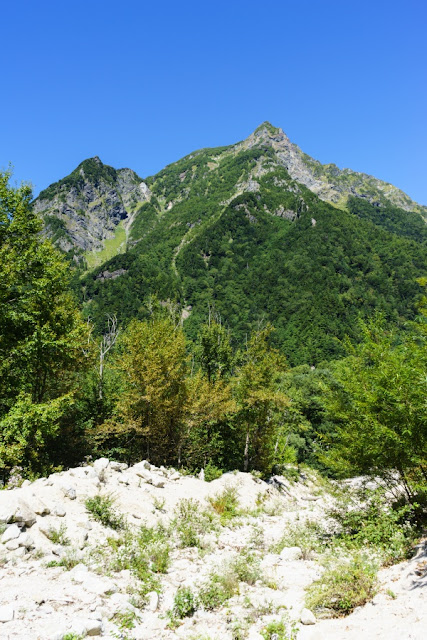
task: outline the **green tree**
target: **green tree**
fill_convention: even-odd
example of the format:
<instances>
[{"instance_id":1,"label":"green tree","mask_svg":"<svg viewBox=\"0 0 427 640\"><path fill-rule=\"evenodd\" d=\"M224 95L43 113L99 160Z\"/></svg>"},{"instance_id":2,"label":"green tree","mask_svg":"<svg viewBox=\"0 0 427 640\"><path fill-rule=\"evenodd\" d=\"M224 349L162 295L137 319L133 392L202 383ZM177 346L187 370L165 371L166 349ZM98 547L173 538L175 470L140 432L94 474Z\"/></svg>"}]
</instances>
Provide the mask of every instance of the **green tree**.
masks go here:
<instances>
[{"instance_id":1,"label":"green tree","mask_svg":"<svg viewBox=\"0 0 427 640\"><path fill-rule=\"evenodd\" d=\"M124 440L128 455L135 457L145 455L156 464L172 463L178 461L186 399L186 386L185 381L187 365L186 343L181 327L173 323L169 316L156 313L147 321L133 320L119 340L121 353L117 360L116 366L121 375L124 388L121 394L116 408L117 420L104 426L104 433L115 434Z\"/></svg>"},{"instance_id":2,"label":"green tree","mask_svg":"<svg viewBox=\"0 0 427 640\"><path fill-rule=\"evenodd\" d=\"M220 322L215 319L210 319L208 323L202 326L200 333L197 353L203 371L207 376L209 383L213 382L217 379L229 376L233 365L233 354L229 334L225 327Z\"/></svg>"},{"instance_id":3,"label":"green tree","mask_svg":"<svg viewBox=\"0 0 427 640\"><path fill-rule=\"evenodd\" d=\"M31 189L26 185L14 189L9 183L10 173L0 173L0 437L0 466L5 472L18 462L33 472L45 468L49 458L47 449L54 437L59 435L62 421L70 409L73 394L77 386L76 374L85 364L89 357L87 324L83 322L74 299L69 290L68 268L59 253L41 234L42 223L31 207Z\"/></svg>"},{"instance_id":4,"label":"green tree","mask_svg":"<svg viewBox=\"0 0 427 640\"><path fill-rule=\"evenodd\" d=\"M288 402L287 398L278 388L279 377L285 367L284 359L277 350L271 348L268 343L268 338L273 328L269 326L252 336L242 357L242 363L237 372L235 383L235 394L238 405L236 419L242 433L244 443L243 458L243 467L244 471L254 468L262 471L270 471L274 458L274 454L279 433L278 424L281 412Z\"/></svg>"},{"instance_id":5,"label":"green tree","mask_svg":"<svg viewBox=\"0 0 427 640\"><path fill-rule=\"evenodd\" d=\"M327 408L337 427L334 437L329 443L330 448L324 457L327 463L342 475L361 473L391 478L397 473L406 490L408 498L412 499L419 488L426 485L427 477L427 408L426 404L427 382L427 355L425 337L419 332L399 338L394 331L386 330L381 319L362 326L364 341L356 347L349 347L351 353L349 357L335 365L335 373L338 383L326 396Z\"/></svg>"},{"instance_id":6,"label":"green tree","mask_svg":"<svg viewBox=\"0 0 427 640\"><path fill-rule=\"evenodd\" d=\"M187 390L187 396L185 416L185 427L182 440L183 460L186 466L192 468L205 467L209 462L217 466L223 466L225 448L231 447L230 432L232 428L231 419L237 408L236 403L233 398L231 384L221 379L210 382L207 376L200 370L187 378L186 382Z\"/></svg>"}]
</instances>

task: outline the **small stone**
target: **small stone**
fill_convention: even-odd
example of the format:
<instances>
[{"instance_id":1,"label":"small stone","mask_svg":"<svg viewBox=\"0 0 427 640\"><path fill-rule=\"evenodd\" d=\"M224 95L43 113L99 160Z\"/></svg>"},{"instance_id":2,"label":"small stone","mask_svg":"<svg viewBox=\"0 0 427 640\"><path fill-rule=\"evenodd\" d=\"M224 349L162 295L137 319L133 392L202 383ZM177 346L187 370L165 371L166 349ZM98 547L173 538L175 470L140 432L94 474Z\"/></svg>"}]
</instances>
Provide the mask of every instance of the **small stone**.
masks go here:
<instances>
[{"instance_id":1,"label":"small stone","mask_svg":"<svg viewBox=\"0 0 427 640\"><path fill-rule=\"evenodd\" d=\"M316 624L316 619L314 614L309 609L305 608L304 608L301 613L300 620L303 625L312 625Z\"/></svg>"},{"instance_id":2,"label":"small stone","mask_svg":"<svg viewBox=\"0 0 427 640\"><path fill-rule=\"evenodd\" d=\"M147 603L147 608L149 611L154 612L158 609L159 600L159 596L157 592L153 591L147 594L148 604Z\"/></svg>"},{"instance_id":3,"label":"small stone","mask_svg":"<svg viewBox=\"0 0 427 640\"><path fill-rule=\"evenodd\" d=\"M68 485L68 484L63 483L60 485L60 489L64 495L66 497L72 500L76 499L76 490L72 485Z\"/></svg>"},{"instance_id":4,"label":"small stone","mask_svg":"<svg viewBox=\"0 0 427 640\"><path fill-rule=\"evenodd\" d=\"M35 497L31 500L31 507L35 513L36 514L42 516L48 515L50 514L50 510L39 498Z\"/></svg>"},{"instance_id":5,"label":"small stone","mask_svg":"<svg viewBox=\"0 0 427 640\"><path fill-rule=\"evenodd\" d=\"M66 511L62 504L56 504L53 509L52 514L58 517L65 517L66 513Z\"/></svg>"},{"instance_id":6,"label":"small stone","mask_svg":"<svg viewBox=\"0 0 427 640\"><path fill-rule=\"evenodd\" d=\"M6 606L0 606L0 623L4 623L9 622L13 620L15 616L15 613L14 608L8 605L4 605Z\"/></svg>"},{"instance_id":7,"label":"small stone","mask_svg":"<svg viewBox=\"0 0 427 640\"><path fill-rule=\"evenodd\" d=\"M24 547L28 549L34 548L34 541L32 537L27 533L22 533L17 540L20 547Z\"/></svg>"},{"instance_id":8,"label":"small stone","mask_svg":"<svg viewBox=\"0 0 427 640\"><path fill-rule=\"evenodd\" d=\"M23 526L30 527L36 522L36 515L34 511L23 501L19 501L17 508L15 512L14 517L15 522Z\"/></svg>"},{"instance_id":9,"label":"small stone","mask_svg":"<svg viewBox=\"0 0 427 640\"><path fill-rule=\"evenodd\" d=\"M21 529L15 524L13 524L7 528L4 532L1 538L1 543L5 544L11 540L15 539L19 537L21 533Z\"/></svg>"},{"instance_id":10,"label":"small stone","mask_svg":"<svg viewBox=\"0 0 427 640\"><path fill-rule=\"evenodd\" d=\"M94 636L101 635L103 629L102 620L94 619L86 619L84 622L86 628L86 632L88 636Z\"/></svg>"},{"instance_id":11,"label":"small stone","mask_svg":"<svg viewBox=\"0 0 427 640\"><path fill-rule=\"evenodd\" d=\"M286 547L280 552L280 556L282 560L289 561L296 560L300 559L302 555L302 551L300 547L294 546L292 547Z\"/></svg>"},{"instance_id":12,"label":"small stone","mask_svg":"<svg viewBox=\"0 0 427 640\"><path fill-rule=\"evenodd\" d=\"M110 461L110 467L112 470L121 472L126 470L128 467L127 463L120 462L114 461Z\"/></svg>"},{"instance_id":13,"label":"small stone","mask_svg":"<svg viewBox=\"0 0 427 640\"><path fill-rule=\"evenodd\" d=\"M164 480L153 476L151 479L151 483L154 487L159 488L163 488L165 484L165 482Z\"/></svg>"},{"instance_id":14,"label":"small stone","mask_svg":"<svg viewBox=\"0 0 427 640\"><path fill-rule=\"evenodd\" d=\"M176 471L170 475L169 480L174 481L175 481L179 480L180 476L179 472Z\"/></svg>"},{"instance_id":15,"label":"small stone","mask_svg":"<svg viewBox=\"0 0 427 640\"><path fill-rule=\"evenodd\" d=\"M13 551L19 548L20 544L19 546L18 538L16 538L9 541L5 544L6 549L10 551Z\"/></svg>"}]
</instances>

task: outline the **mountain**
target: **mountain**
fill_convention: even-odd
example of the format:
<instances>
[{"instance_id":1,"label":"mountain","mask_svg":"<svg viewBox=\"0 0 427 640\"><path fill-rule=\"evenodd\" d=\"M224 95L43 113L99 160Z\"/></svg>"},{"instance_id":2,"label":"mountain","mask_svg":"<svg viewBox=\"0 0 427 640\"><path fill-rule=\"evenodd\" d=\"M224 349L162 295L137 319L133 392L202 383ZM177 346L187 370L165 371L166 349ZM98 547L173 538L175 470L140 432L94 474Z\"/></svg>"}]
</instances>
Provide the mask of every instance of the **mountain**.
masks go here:
<instances>
[{"instance_id":1,"label":"mountain","mask_svg":"<svg viewBox=\"0 0 427 640\"><path fill-rule=\"evenodd\" d=\"M150 198L150 192L146 185L136 173L129 169L115 169L102 163L97 156L81 163L70 175L42 191L34 203L35 210L43 217L47 234L60 249L67 253L71 253L75 258L82 257L92 266L125 249L127 233L132 223L136 210Z\"/></svg>"},{"instance_id":2,"label":"mountain","mask_svg":"<svg viewBox=\"0 0 427 640\"><path fill-rule=\"evenodd\" d=\"M340 341L346 334L358 338L358 319L381 310L391 322L399 324L414 317L416 299L421 290L415 279L426 273L427 208L417 204L399 189L365 174L318 163L293 144L282 131L265 122L245 140L231 146L199 150L166 167L156 175L142 180L129 169L114 170L95 158L83 162L71 175L43 191L33 204L45 219L46 233L87 270L81 274L79 287L84 307L102 331L107 313L116 313L122 322L144 313L144 304L152 293L162 301L173 299L180 304L188 335L194 338L213 305L238 341L243 341L252 328L267 320L275 324L277 345L284 350L291 364L339 357L343 351Z\"/></svg>"}]
</instances>

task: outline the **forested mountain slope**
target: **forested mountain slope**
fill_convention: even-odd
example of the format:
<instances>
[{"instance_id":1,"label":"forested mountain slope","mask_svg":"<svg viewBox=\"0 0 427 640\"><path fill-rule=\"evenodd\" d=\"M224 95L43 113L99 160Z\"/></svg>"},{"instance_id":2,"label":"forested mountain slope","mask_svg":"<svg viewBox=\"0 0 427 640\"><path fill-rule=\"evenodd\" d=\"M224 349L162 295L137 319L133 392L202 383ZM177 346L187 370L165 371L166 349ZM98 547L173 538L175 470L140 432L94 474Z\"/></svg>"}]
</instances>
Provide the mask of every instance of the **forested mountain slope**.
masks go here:
<instances>
[{"instance_id":1,"label":"forested mountain slope","mask_svg":"<svg viewBox=\"0 0 427 640\"><path fill-rule=\"evenodd\" d=\"M196 151L143 181L127 168L117 171L95 159L85 161L70 176L43 191L34 204L45 218L47 232L57 244L86 265L79 287L86 310L101 331L107 314L116 312L121 322L144 313L144 305L150 295L178 302L186 319L183 327L193 337L213 305L236 339L240 341L260 322L268 320L276 327L275 339L292 364L315 363L341 355L340 340L346 334L357 337L359 316L366 317L380 309L393 324L412 318L419 289L416 278L425 274L427 265L425 216L427 211L396 188L369 176L318 163L292 144L281 130L264 123L247 140L232 146Z\"/></svg>"}]
</instances>

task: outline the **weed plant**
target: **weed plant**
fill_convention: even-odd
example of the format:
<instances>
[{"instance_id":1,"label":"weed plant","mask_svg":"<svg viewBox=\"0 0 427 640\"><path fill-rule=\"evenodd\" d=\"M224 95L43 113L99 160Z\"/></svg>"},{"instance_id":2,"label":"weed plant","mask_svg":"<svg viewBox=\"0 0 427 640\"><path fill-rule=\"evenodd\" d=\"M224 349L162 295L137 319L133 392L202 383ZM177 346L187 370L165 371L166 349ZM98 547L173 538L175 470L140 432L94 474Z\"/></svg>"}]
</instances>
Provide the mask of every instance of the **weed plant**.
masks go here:
<instances>
[{"instance_id":1,"label":"weed plant","mask_svg":"<svg viewBox=\"0 0 427 640\"><path fill-rule=\"evenodd\" d=\"M92 498L88 498L85 502L86 509L91 514L93 518L104 526L117 530L124 529L126 524L124 516L118 513L114 508L115 498L111 495L105 495L105 496L98 494Z\"/></svg>"},{"instance_id":2,"label":"weed plant","mask_svg":"<svg viewBox=\"0 0 427 640\"><path fill-rule=\"evenodd\" d=\"M279 620L269 622L261 631L261 635L264 640L296 640L298 632L298 628L295 624L290 622L287 618L283 617Z\"/></svg>"},{"instance_id":3,"label":"weed plant","mask_svg":"<svg viewBox=\"0 0 427 640\"><path fill-rule=\"evenodd\" d=\"M365 604L375 595L376 575L377 567L360 554L356 554L350 559L338 561L324 571L326 572L308 588L306 599L306 606L317 614L326 617L336 617L349 614L357 607Z\"/></svg>"},{"instance_id":4,"label":"weed plant","mask_svg":"<svg viewBox=\"0 0 427 640\"><path fill-rule=\"evenodd\" d=\"M411 517L416 507L411 505L395 506L388 504L382 490L362 494L358 505L349 497L342 497L337 506L327 514L339 525L339 531L336 536L336 541L349 549L356 550L368 547L378 552L383 564L390 564L407 558L417 536L417 529Z\"/></svg>"},{"instance_id":5,"label":"weed plant","mask_svg":"<svg viewBox=\"0 0 427 640\"><path fill-rule=\"evenodd\" d=\"M216 513L220 516L221 522L223 524L227 523L231 519L239 515L240 515L237 491L235 487L227 486L219 493L212 497L208 498L208 502Z\"/></svg>"},{"instance_id":6,"label":"weed plant","mask_svg":"<svg viewBox=\"0 0 427 640\"><path fill-rule=\"evenodd\" d=\"M317 522L307 520L305 523L299 526L295 524L289 526L279 541L273 545L271 551L275 553L280 553L286 547L297 546L301 548L302 552L302 558L306 560L312 558L313 553L321 553L325 551L329 543L328 535Z\"/></svg>"},{"instance_id":7,"label":"weed plant","mask_svg":"<svg viewBox=\"0 0 427 640\"><path fill-rule=\"evenodd\" d=\"M200 536L217 528L214 516L206 510L201 508L200 503L194 499L182 499L175 508L174 517L172 524L172 528L176 533L180 546L185 547L201 547L201 543Z\"/></svg>"},{"instance_id":8,"label":"weed plant","mask_svg":"<svg viewBox=\"0 0 427 640\"><path fill-rule=\"evenodd\" d=\"M66 526L62 523L58 530L53 527L49 528L49 529L46 533L46 535L51 542L55 544L59 544L65 546L69 546L70 542L66 535Z\"/></svg>"}]
</instances>

